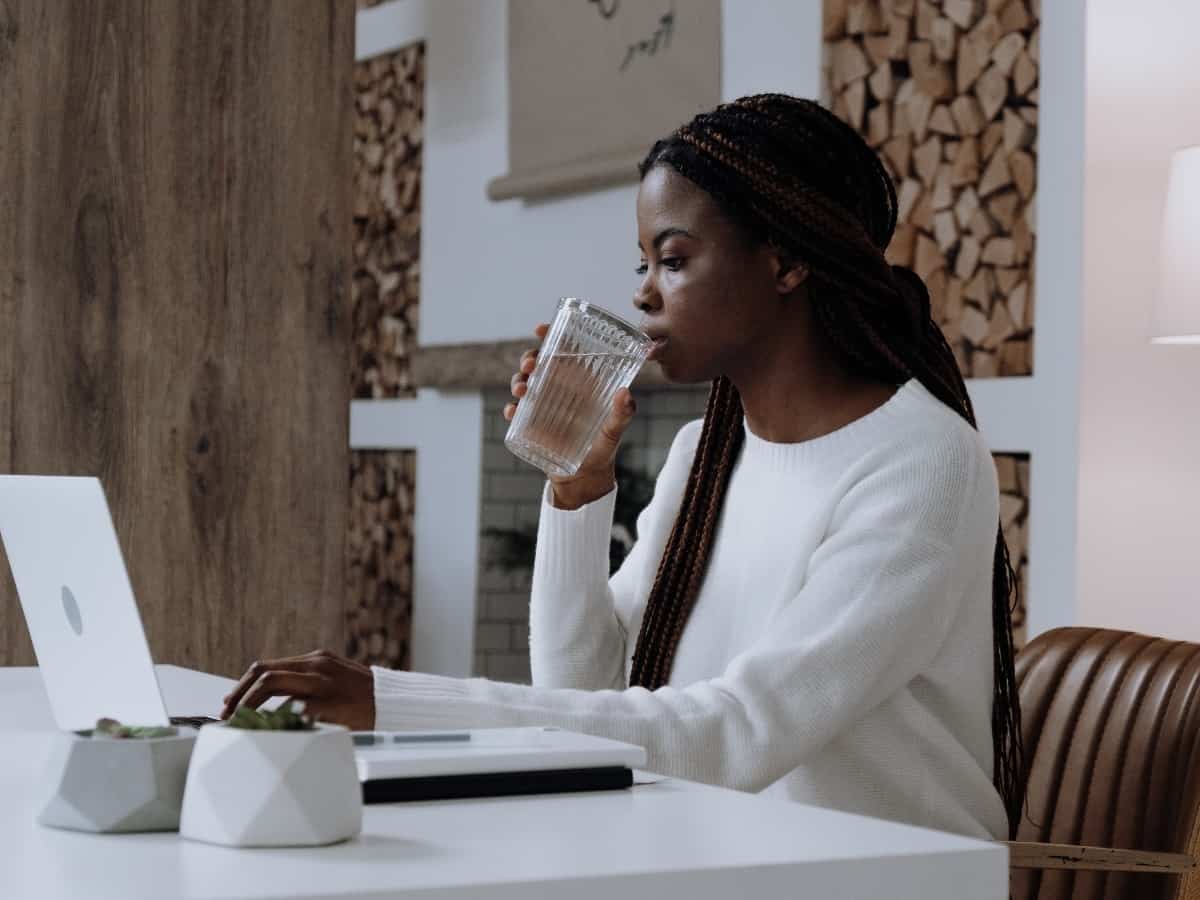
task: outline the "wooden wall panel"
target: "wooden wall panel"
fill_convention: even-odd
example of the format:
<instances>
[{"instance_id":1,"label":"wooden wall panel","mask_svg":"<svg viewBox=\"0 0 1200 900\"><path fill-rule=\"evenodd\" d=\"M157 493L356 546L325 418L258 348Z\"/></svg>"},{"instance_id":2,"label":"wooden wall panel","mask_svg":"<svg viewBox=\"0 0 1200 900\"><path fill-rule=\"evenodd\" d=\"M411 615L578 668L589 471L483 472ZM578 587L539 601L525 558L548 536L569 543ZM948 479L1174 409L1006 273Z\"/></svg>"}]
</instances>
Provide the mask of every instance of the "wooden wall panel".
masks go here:
<instances>
[{"instance_id":1,"label":"wooden wall panel","mask_svg":"<svg viewBox=\"0 0 1200 900\"><path fill-rule=\"evenodd\" d=\"M18 143L21 135L22 87L17 57L18 10L5 0L0 0L0 192L4 193L0 206L0 472L12 472L12 434L11 425L15 388L13 343L18 299L25 276L18 253L25 202L23 191L12 189L24 182L24 158ZM15 601L15 591L7 561L0 546L0 663L26 663L32 660L32 650L20 610Z\"/></svg>"},{"instance_id":2,"label":"wooden wall panel","mask_svg":"<svg viewBox=\"0 0 1200 900\"><path fill-rule=\"evenodd\" d=\"M291 1L134 3L119 0L8 0L0 2L2 78L0 196L20 199L0 209L0 274L13 282L4 298L13 327L0 333L0 348L16 374L11 404L0 424L9 472L98 474L106 486L156 659L234 675L256 657L343 646L348 447L348 265L354 8L340 0L310 0L300 16ZM5 625L0 662L23 662L30 658L9 583L1 599Z\"/></svg>"}]
</instances>

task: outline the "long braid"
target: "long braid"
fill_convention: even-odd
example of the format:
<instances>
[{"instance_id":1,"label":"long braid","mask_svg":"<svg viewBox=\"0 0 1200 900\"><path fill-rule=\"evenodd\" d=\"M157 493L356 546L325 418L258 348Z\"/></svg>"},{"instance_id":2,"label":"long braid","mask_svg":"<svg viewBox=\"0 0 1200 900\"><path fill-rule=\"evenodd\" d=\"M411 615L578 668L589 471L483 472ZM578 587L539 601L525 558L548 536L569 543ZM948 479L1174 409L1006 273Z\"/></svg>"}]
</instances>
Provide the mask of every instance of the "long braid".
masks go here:
<instances>
[{"instance_id":1,"label":"long braid","mask_svg":"<svg viewBox=\"0 0 1200 900\"><path fill-rule=\"evenodd\" d=\"M659 567L654 587L662 598L673 598L674 602L659 602L648 605L641 632L645 639L639 639L634 655L631 684L662 686L669 676L675 648L699 590L714 535L725 488L744 437L741 426L742 408L736 390L727 378L715 380L710 392L701 438L685 491L681 509L687 508L691 513L677 516Z\"/></svg>"},{"instance_id":2,"label":"long braid","mask_svg":"<svg viewBox=\"0 0 1200 900\"><path fill-rule=\"evenodd\" d=\"M895 187L878 157L850 127L816 103L776 94L743 98L700 115L654 147L640 166L643 177L655 165L668 165L711 194L729 216L757 240L767 242L810 269L809 294L818 327L855 372L897 385L914 377L947 406L976 427L970 396L949 344L931 316L929 293L920 278L905 268L889 266L883 254L898 222ZM726 377L712 384L700 440L679 510L652 588L634 653L630 684L655 689L668 682L675 652L703 580L727 486L744 438L740 397ZM1007 546L998 524L993 566L993 693L992 720L995 783L1006 804L1012 837L1024 804L1024 765L1011 624L1017 586Z\"/></svg>"}]
</instances>

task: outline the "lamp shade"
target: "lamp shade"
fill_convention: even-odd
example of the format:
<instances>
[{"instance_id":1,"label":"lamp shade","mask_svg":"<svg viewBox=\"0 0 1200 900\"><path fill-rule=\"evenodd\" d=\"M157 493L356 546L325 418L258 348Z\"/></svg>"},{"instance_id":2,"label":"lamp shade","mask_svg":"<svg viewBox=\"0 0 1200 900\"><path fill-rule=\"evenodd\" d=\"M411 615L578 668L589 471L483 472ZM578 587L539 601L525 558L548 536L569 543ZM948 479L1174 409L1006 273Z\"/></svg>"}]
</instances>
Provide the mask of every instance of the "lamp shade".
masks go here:
<instances>
[{"instance_id":1,"label":"lamp shade","mask_svg":"<svg viewBox=\"0 0 1200 900\"><path fill-rule=\"evenodd\" d=\"M1162 232L1160 274L1152 324L1152 341L1156 343L1200 344L1200 146L1178 150L1172 158Z\"/></svg>"}]
</instances>

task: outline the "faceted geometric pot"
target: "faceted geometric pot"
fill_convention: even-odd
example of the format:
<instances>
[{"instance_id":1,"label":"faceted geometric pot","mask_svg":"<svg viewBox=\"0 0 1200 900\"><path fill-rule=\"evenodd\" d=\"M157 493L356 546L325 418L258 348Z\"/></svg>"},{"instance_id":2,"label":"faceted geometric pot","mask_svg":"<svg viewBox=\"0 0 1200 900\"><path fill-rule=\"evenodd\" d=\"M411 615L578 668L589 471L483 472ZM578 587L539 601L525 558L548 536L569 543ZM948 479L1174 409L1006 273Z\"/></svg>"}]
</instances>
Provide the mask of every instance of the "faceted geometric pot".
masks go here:
<instances>
[{"instance_id":1,"label":"faceted geometric pot","mask_svg":"<svg viewBox=\"0 0 1200 900\"><path fill-rule=\"evenodd\" d=\"M92 738L86 734L64 733L55 741L43 776L49 796L36 820L44 825L82 831L109 832L173 831L179 827L181 805L188 765L196 739L196 730L181 728L178 736L146 739L120 739Z\"/></svg>"},{"instance_id":2,"label":"faceted geometric pot","mask_svg":"<svg viewBox=\"0 0 1200 900\"><path fill-rule=\"evenodd\" d=\"M318 724L312 731L274 731L238 729L223 723L202 727L187 776L180 827L182 837L205 842L242 847L313 846L334 843L356 836L361 831L362 797L349 730L339 726Z\"/></svg>"}]
</instances>

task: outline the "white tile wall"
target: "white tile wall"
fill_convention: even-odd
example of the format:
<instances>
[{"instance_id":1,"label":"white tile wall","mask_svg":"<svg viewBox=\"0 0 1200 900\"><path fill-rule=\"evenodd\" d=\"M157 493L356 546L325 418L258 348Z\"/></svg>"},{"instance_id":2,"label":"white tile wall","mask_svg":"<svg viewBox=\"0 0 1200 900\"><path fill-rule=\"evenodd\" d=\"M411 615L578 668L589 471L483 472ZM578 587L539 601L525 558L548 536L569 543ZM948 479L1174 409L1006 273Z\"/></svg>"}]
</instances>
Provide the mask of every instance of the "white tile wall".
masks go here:
<instances>
[{"instance_id":1,"label":"white tile wall","mask_svg":"<svg viewBox=\"0 0 1200 900\"><path fill-rule=\"evenodd\" d=\"M480 574L475 650L475 674L498 680L528 683L530 678L528 651L528 607L531 570L505 572L493 563L493 540L481 535ZM502 444L507 425L500 413L510 398L506 389L484 391L484 433L481 529L528 526L536 529L544 477L517 459ZM637 391L638 413L625 436L629 464L657 474L663 465L675 434L686 422L703 416L708 390L706 385L697 388Z\"/></svg>"}]
</instances>

